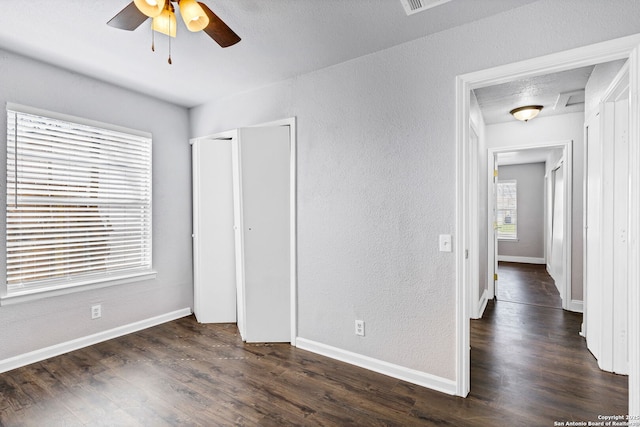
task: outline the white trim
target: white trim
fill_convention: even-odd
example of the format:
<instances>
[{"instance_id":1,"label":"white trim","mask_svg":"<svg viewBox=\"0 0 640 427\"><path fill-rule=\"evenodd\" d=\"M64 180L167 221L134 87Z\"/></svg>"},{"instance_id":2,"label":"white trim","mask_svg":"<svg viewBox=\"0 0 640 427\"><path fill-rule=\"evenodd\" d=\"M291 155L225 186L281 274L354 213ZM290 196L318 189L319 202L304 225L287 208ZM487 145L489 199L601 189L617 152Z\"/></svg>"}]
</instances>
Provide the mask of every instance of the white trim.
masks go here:
<instances>
[{"instance_id":1,"label":"white trim","mask_svg":"<svg viewBox=\"0 0 640 427\"><path fill-rule=\"evenodd\" d=\"M630 59L631 108L630 115L630 202L629 235L629 330L629 415L640 415L640 309L640 291L639 287L640 279L640 130L638 92L640 85L640 65L638 61L638 46L640 46L640 33L575 49L467 74L456 76L456 102L455 131L456 143L455 151L456 159L456 222L457 244L462 243L461 234L469 215L478 213L463 212L462 200L467 189L463 180L464 152L468 138L466 129L469 125L470 91L475 88L484 87L535 76L573 69L580 67L626 58ZM470 387L469 306L469 290L463 279L465 270L464 257L458 249L456 256L456 395L467 396Z\"/></svg>"},{"instance_id":2,"label":"white trim","mask_svg":"<svg viewBox=\"0 0 640 427\"><path fill-rule=\"evenodd\" d=\"M498 261L511 262L515 263L538 264L546 264L545 258L531 257L516 256L502 255L498 255Z\"/></svg>"},{"instance_id":3,"label":"white trim","mask_svg":"<svg viewBox=\"0 0 640 427\"><path fill-rule=\"evenodd\" d=\"M479 157L480 133L477 127L471 119L470 122L469 137L472 138L475 134L475 146L469 151L470 157L468 167L465 168L468 174L466 180L472 183L472 189L468 194L466 201L468 203L467 210L479 210L479 203L480 183L478 179ZM467 273L466 278L469 282L472 293L474 303L472 310L476 313L480 311L480 302L479 287L480 283L479 272L479 257L468 256L467 262L469 271ZM465 237L467 253L479 253L479 235L476 233ZM467 229L479 229L478 217L476 217L471 219Z\"/></svg>"},{"instance_id":4,"label":"white trim","mask_svg":"<svg viewBox=\"0 0 640 427\"><path fill-rule=\"evenodd\" d=\"M455 381L380 360L303 338L297 337L298 348L302 349L327 357L357 366L385 375L415 384L424 387L451 395L456 394L456 385Z\"/></svg>"},{"instance_id":5,"label":"white trim","mask_svg":"<svg viewBox=\"0 0 640 427\"><path fill-rule=\"evenodd\" d=\"M456 301L455 316L456 322L455 359L456 381L455 395L466 397L470 390L470 311L473 303L470 299L472 294L468 283L465 283L467 265L464 252L466 240L471 236L465 236L466 226L469 216L465 207L465 199L469 191L468 184L465 180L465 148L469 141L470 105L470 87L468 82L460 76L456 76L456 123L455 134L456 138L455 151L456 166L455 171L455 222L456 226L455 241L455 259ZM478 233L478 230L468 230L469 234ZM473 253L469 255L478 258L479 253ZM490 287L493 282L489 282Z\"/></svg>"},{"instance_id":6,"label":"white trim","mask_svg":"<svg viewBox=\"0 0 640 427\"><path fill-rule=\"evenodd\" d=\"M637 47L629 55L630 78L629 121L629 182L629 248L628 257L629 261L628 280L629 285L628 294L628 334L629 356L629 415L637 418L640 414L640 310L637 310L640 306L640 123L637 119L640 115L640 104L638 99L640 88L640 53Z\"/></svg>"},{"instance_id":7,"label":"white trim","mask_svg":"<svg viewBox=\"0 0 640 427\"><path fill-rule=\"evenodd\" d=\"M28 289L24 291L15 291L8 295L0 297L0 306L10 305L33 301L45 298L53 297L108 287L113 286L132 283L140 281L156 279L157 271L149 270L151 271L133 272L129 273L83 280L84 281L74 281L70 284L62 284L45 288Z\"/></svg>"},{"instance_id":8,"label":"white trim","mask_svg":"<svg viewBox=\"0 0 640 427\"><path fill-rule=\"evenodd\" d=\"M478 309L476 313L471 317L474 319L481 319L488 303L489 298L488 297L489 293L488 289L484 289L483 293L480 298L478 302Z\"/></svg>"},{"instance_id":9,"label":"white trim","mask_svg":"<svg viewBox=\"0 0 640 427\"><path fill-rule=\"evenodd\" d=\"M567 303L567 310L570 311L574 312L583 313L583 311L584 305L582 300L573 300L573 299Z\"/></svg>"},{"instance_id":10,"label":"white trim","mask_svg":"<svg viewBox=\"0 0 640 427\"><path fill-rule=\"evenodd\" d=\"M168 322L184 317L188 316L192 313L190 308L186 308L175 311L118 327L94 334L44 348L20 355L8 358L0 361L0 373L6 372L21 367L63 354L99 343Z\"/></svg>"}]
</instances>

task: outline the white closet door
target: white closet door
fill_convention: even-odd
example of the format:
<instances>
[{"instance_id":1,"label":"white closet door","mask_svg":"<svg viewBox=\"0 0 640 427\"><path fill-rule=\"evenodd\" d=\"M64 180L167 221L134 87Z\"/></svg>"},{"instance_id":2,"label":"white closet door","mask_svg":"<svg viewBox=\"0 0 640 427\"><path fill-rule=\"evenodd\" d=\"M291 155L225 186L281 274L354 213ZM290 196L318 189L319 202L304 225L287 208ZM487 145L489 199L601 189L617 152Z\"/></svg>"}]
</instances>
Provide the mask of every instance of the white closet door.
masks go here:
<instances>
[{"instance_id":1,"label":"white closet door","mask_svg":"<svg viewBox=\"0 0 640 427\"><path fill-rule=\"evenodd\" d=\"M198 321L204 323L219 323L236 322L236 286L233 225L234 225L231 148L231 141L227 139L218 140L201 140L194 142L192 149L193 161L193 176L194 276L194 312Z\"/></svg>"},{"instance_id":2,"label":"white closet door","mask_svg":"<svg viewBox=\"0 0 640 427\"><path fill-rule=\"evenodd\" d=\"M236 222L241 225L243 277L239 281L239 302L244 306L237 311L244 318L237 321L244 340L250 342L290 342L290 151L289 126L268 127L245 128L239 130L237 153L239 173L240 218L236 217Z\"/></svg>"}]
</instances>

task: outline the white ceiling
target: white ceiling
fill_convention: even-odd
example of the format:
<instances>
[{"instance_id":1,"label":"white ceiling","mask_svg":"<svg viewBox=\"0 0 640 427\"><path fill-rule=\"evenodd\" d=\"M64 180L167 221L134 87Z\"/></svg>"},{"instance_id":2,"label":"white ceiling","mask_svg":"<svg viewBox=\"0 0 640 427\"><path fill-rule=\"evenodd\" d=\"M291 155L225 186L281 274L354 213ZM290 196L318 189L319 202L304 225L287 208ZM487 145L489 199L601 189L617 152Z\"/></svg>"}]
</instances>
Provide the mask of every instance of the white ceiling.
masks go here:
<instances>
[{"instance_id":1,"label":"white ceiling","mask_svg":"<svg viewBox=\"0 0 640 427\"><path fill-rule=\"evenodd\" d=\"M131 0L90 1L86 0L39 0L17 1L1 0L3 4L0 31L0 47L160 98L189 108L219 97L280 81L355 58L405 42L531 3L536 0L456 0L407 17L399 0L206 0L203 1L243 39L236 45L223 50L204 33L189 33L180 21L177 38L173 39L171 45L173 65L167 63L168 45L166 35L156 36L156 53L150 51L151 37L150 23L146 22L134 32L119 30L106 25L108 20L129 4Z\"/></svg>"},{"instance_id":2,"label":"white ceiling","mask_svg":"<svg viewBox=\"0 0 640 427\"><path fill-rule=\"evenodd\" d=\"M526 105L540 105L544 107L538 117L542 117L561 114L584 111L584 89L593 69L593 65L581 68L514 81L474 90L486 124L494 124L515 120L508 112L515 108Z\"/></svg>"}]
</instances>

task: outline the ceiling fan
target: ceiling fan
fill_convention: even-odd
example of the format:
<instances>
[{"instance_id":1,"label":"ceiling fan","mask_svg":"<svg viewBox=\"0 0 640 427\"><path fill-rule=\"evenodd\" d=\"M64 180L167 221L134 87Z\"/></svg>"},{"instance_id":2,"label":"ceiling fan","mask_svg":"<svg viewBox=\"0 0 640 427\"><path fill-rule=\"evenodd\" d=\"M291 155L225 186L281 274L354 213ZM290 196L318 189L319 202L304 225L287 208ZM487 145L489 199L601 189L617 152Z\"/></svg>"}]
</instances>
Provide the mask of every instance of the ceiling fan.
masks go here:
<instances>
[{"instance_id":1,"label":"ceiling fan","mask_svg":"<svg viewBox=\"0 0 640 427\"><path fill-rule=\"evenodd\" d=\"M242 39L203 3L195 0L134 0L110 20L106 24L119 29L133 31L149 18L153 19L152 30L174 37L176 36L176 20L174 3L179 7L180 13L188 29L193 32L202 31L206 33L223 48L231 46L237 43Z\"/></svg>"}]
</instances>

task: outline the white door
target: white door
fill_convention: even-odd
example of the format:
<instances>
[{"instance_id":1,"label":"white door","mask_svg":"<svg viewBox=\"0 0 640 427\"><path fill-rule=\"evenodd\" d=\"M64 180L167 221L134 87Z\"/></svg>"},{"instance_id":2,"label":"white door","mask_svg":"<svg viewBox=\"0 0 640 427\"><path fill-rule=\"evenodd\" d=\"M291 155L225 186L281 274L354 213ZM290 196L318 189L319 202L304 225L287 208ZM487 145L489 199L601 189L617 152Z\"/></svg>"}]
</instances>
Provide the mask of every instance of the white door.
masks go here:
<instances>
[{"instance_id":1,"label":"white door","mask_svg":"<svg viewBox=\"0 0 640 427\"><path fill-rule=\"evenodd\" d=\"M233 226L234 222L232 176L231 143L229 139L196 140L192 146L193 190L193 240L194 262L194 313L198 321L204 323L219 323L236 322L236 287Z\"/></svg>"},{"instance_id":2,"label":"white door","mask_svg":"<svg viewBox=\"0 0 640 427\"><path fill-rule=\"evenodd\" d=\"M237 161L238 175L236 190L240 197L236 203L238 214L236 218L237 235L241 243L238 265L243 268L238 283L238 325L243 339L248 342L289 342L291 338L290 281L290 131L288 126L244 128L239 130L235 156Z\"/></svg>"},{"instance_id":3,"label":"white door","mask_svg":"<svg viewBox=\"0 0 640 427\"><path fill-rule=\"evenodd\" d=\"M587 266L586 289L586 332L587 346L597 359L601 369L622 374L628 373L629 358L628 329L629 260L627 235L629 223L629 89L628 66L624 66L614 80L603 98L595 130L599 129L599 135L588 132L588 161L587 181L589 196L587 203L587 249L585 262Z\"/></svg>"},{"instance_id":4,"label":"white door","mask_svg":"<svg viewBox=\"0 0 640 427\"><path fill-rule=\"evenodd\" d=\"M602 286L600 222L601 198L602 152L599 121L597 116L587 127L586 131L585 174L585 184L586 188L584 201L585 211L585 217L584 262L584 331L588 348L596 359L600 358L602 311Z\"/></svg>"}]
</instances>

